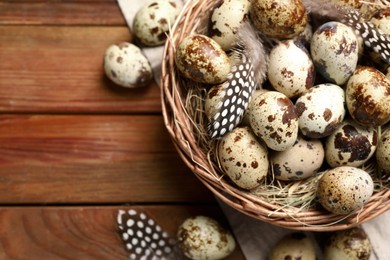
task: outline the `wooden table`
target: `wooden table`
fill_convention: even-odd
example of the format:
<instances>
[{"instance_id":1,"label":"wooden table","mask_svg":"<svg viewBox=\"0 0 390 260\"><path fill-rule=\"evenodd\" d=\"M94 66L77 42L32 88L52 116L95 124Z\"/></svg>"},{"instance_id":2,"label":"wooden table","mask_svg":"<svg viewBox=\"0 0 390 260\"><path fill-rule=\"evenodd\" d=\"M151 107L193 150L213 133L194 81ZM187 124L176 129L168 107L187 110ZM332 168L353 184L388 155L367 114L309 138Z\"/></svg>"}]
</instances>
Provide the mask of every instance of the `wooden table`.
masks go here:
<instances>
[{"instance_id":1,"label":"wooden table","mask_svg":"<svg viewBox=\"0 0 390 260\"><path fill-rule=\"evenodd\" d=\"M0 215L0 259L126 259L128 255L117 231L116 218L118 209L136 208L147 213L174 237L178 225L186 218L198 214L204 214L225 221L213 196L186 167L177 154L165 129L161 113L159 88L155 83L143 89L125 89L114 85L104 75L102 65L104 51L111 44L131 40L131 36L115 0L21 0L0 1ZM238 248L230 259L244 259Z\"/></svg>"}]
</instances>

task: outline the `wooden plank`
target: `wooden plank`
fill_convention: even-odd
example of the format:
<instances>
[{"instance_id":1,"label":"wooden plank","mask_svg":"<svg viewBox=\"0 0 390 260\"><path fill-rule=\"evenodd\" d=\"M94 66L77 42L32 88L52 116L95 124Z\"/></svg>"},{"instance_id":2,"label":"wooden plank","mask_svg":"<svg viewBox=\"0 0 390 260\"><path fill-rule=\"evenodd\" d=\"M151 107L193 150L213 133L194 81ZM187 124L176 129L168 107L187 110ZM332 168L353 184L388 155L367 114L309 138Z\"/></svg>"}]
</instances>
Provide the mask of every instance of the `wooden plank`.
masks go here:
<instances>
[{"instance_id":1,"label":"wooden plank","mask_svg":"<svg viewBox=\"0 0 390 260\"><path fill-rule=\"evenodd\" d=\"M127 27L70 27L44 26L40 27L28 26L0 26L0 111L6 112L53 113L126 113L130 112L145 113L161 113L160 96L160 90L155 83L141 89L128 89L117 86L105 77L103 69L103 56L106 48L112 44L130 40L130 35Z\"/></svg>"},{"instance_id":2,"label":"wooden plank","mask_svg":"<svg viewBox=\"0 0 390 260\"><path fill-rule=\"evenodd\" d=\"M116 217L119 207L4 207L0 207L0 258L4 260L13 259L27 259L31 260L46 259L54 260L71 259L95 260L100 259L127 259L128 254L118 232L116 224ZM212 217L224 224L225 220L218 206L203 206L131 206L139 212L144 212L158 223L171 237L175 237L177 228L186 218L200 214ZM239 247L228 259L244 259ZM123 207L123 209L130 209L130 207Z\"/></svg>"},{"instance_id":3,"label":"wooden plank","mask_svg":"<svg viewBox=\"0 0 390 260\"><path fill-rule=\"evenodd\" d=\"M124 25L125 21L122 15L116 0L102 0L84 1L72 0L68 1L48 0L43 1L33 0L29 1L0 1L0 24L18 24L23 25L27 24L42 25Z\"/></svg>"},{"instance_id":4,"label":"wooden plank","mask_svg":"<svg viewBox=\"0 0 390 260\"><path fill-rule=\"evenodd\" d=\"M214 200L212 194L203 186L183 163L176 152L164 127L162 116L112 116L20 115L0 115L0 203L14 204L23 203L96 203L149 202L197 202Z\"/></svg>"}]
</instances>

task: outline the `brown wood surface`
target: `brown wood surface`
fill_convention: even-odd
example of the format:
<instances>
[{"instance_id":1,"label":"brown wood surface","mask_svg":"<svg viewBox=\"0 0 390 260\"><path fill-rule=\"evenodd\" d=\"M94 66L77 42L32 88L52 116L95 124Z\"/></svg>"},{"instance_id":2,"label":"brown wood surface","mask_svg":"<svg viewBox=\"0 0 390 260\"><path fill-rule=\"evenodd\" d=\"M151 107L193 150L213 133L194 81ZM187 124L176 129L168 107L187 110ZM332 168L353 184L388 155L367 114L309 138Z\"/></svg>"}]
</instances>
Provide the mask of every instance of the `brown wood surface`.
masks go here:
<instances>
[{"instance_id":1,"label":"brown wood surface","mask_svg":"<svg viewBox=\"0 0 390 260\"><path fill-rule=\"evenodd\" d=\"M111 44L133 40L115 0L30 0L0 1L0 260L7 259L126 259L127 255L116 229L116 213L119 208L137 208L145 211L173 236L178 225L187 217L199 214L212 216L221 221L225 221L220 209L212 195L181 161L172 144L163 123L160 101L160 90L155 82L144 88L128 89L118 87L105 77L102 66L104 50ZM244 259L239 247L230 259Z\"/></svg>"},{"instance_id":2,"label":"brown wood surface","mask_svg":"<svg viewBox=\"0 0 390 260\"><path fill-rule=\"evenodd\" d=\"M135 209L139 212L144 212L165 230L171 238L175 238L178 226L187 218L196 215L204 215L218 219L224 218L220 211L216 210L214 206L201 206L127 206L119 207L115 206L83 207L0 207L0 259L40 260L45 259L56 260L67 259L90 260L116 260L127 259L128 254L119 234L116 224L116 217L119 209ZM228 259L243 259L240 251L236 250ZM222 225L228 228L225 222L221 221Z\"/></svg>"}]
</instances>

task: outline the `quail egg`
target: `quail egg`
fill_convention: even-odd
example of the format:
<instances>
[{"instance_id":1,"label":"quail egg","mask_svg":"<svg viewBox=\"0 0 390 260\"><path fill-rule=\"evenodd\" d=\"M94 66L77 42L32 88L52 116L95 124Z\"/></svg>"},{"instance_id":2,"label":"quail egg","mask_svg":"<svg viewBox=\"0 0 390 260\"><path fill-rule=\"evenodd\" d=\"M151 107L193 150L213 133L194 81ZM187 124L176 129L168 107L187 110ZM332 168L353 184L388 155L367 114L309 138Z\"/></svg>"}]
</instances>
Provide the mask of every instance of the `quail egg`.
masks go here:
<instances>
[{"instance_id":1,"label":"quail egg","mask_svg":"<svg viewBox=\"0 0 390 260\"><path fill-rule=\"evenodd\" d=\"M379 169L379 171L383 174L390 174L390 130L388 130L384 133L383 133L378 143L376 154L376 158Z\"/></svg>"},{"instance_id":2,"label":"quail egg","mask_svg":"<svg viewBox=\"0 0 390 260\"><path fill-rule=\"evenodd\" d=\"M211 18L210 35L212 39L219 43L223 50L227 51L236 45L236 34L240 27L248 18L248 14L250 6L250 0L225 0L212 11Z\"/></svg>"},{"instance_id":3,"label":"quail egg","mask_svg":"<svg viewBox=\"0 0 390 260\"><path fill-rule=\"evenodd\" d=\"M316 260L316 255L315 248L313 240L309 237L303 232L294 232L284 236L281 240L279 240L275 246L271 250L268 260L284 260L289 259Z\"/></svg>"},{"instance_id":4,"label":"quail egg","mask_svg":"<svg viewBox=\"0 0 390 260\"><path fill-rule=\"evenodd\" d=\"M385 124L390 121L390 80L382 73L373 67L361 66L356 69L356 70L348 81L346 89L346 102L349 113L353 119L361 125L377 127Z\"/></svg>"},{"instance_id":5,"label":"quail egg","mask_svg":"<svg viewBox=\"0 0 390 260\"><path fill-rule=\"evenodd\" d=\"M270 148L277 151L283 151L293 146L297 138L299 130L298 125L298 119L294 105L286 95L276 91L269 91L255 97L249 104L250 107L248 113L250 124L255 134L263 140L267 145Z\"/></svg>"},{"instance_id":6,"label":"quail egg","mask_svg":"<svg viewBox=\"0 0 390 260\"><path fill-rule=\"evenodd\" d=\"M333 168L339 166L345 165L349 166L360 167L372 157L376 149L377 141L378 138L376 129L372 127L365 127L358 124L352 120L347 120L342 123L342 125L338 128L327 138L325 147L327 163Z\"/></svg>"},{"instance_id":7,"label":"quail egg","mask_svg":"<svg viewBox=\"0 0 390 260\"><path fill-rule=\"evenodd\" d=\"M293 40L287 40L281 42L274 47L269 55L268 78L273 87L278 91L284 94L289 98L298 97L304 93L313 86L315 78L315 68L309 54L304 46Z\"/></svg>"},{"instance_id":8,"label":"quail egg","mask_svg":"<svg viewBox=\"0 0 390 260\"><path fill-rule=\"evenodd\" d=\"M363 228L359 227L355 227L350 229L340 231L336 231L332 233L327 242L324 248L324 260L366 260L370 259L372 248L371 243L366 233Z\"/></svg>"},{"instance_id":9,"label":"quail egg","mask_svg":"<svg viewBox=\"0 0 390 260\"><path fill-rule=\"evenodd\" d=\"M163 44L165 42L170 28L174 23L176 19L180 12L182 5L181 1L177 0L154 0L149 2L139 9L134 18L133 25L133 31L135 35L140 41L143 44L149 46L155 46Z\"/></svg>"},{"instance_id":10,"label":"quail egg","mask_svg":"<svg viewBox=\"0 0 390 260\"><path fill-rule=\"evenodd\" d=\"M355 211L363 207L365 203L369 200L373 193L374 187L373 181L370 175L365 171L359 168L347 166L341 166L329 170L322 175L319 181L316 193L319 203L327 210L335 214L346 215Z\"/></svg>"},{"instance_id":11,"label":"quail egg","mask_svg":"<svg viewBox=\"0 0 390 260\"><path fill-rule=\"evenodd\" d=\"M298 136L297 140L292 147L285 151L279 152L270 152L270 160L272 169L276 179L281 180L287 181L296 180L301 180L311 176L319 170L323 163L325 152L322 143L319 139L306 140L302 136Z\"/></svg>"},{"instance_id":12,"label":"quail egg","mask_svg":"<svg viewBox=\"0 0 390 260\"><path fill-rule=\"evenodd\" d=\"M258 142L255 136L249 127L237 127L222 138L218 146L218 154L219 162L224 173L238 186L244 189L249 190L259 186L267 175L269 166L268 153L266 146Z\"/></svg>"},{"instance_id":13,"label":"quail egg","mask_svg":"<svg viewBox=\"0 0 390 260\"><path fill-rule=\"evenodd\" d=\"M219 44L212 39L204 35L194 34L184 38L176 49L175 60L177 67L184 77L200 83L214 84L218 84L226 80L231 68L231 61Z\"/></svg>"},{"instance_id":14,"label":"quail egg","mask_svg":"<svg viewBox=\"0 0 390 260\"><path fill-rule=\"evenodd\" d=\"M275 0L271 1L265 0L254 0L251 7L250 14L253 23L256 28L267 36L273 38L286 39L293 38L303 32L308 20L308 16L304 6L301 0L293 0L289 1L281 0Z\"/></svg>"},{"instance_id":15,"label":"quail egg","mask_svg":"<svg viewBox=\"0 0 390 260\"><path fill-rule=\"evenodd\" d=\"M345 97L344 90L337 85L329 83L325 83L315 86L310 89L304 94L298 98L295 105L298 117L299 127L304 136L314 138L321 138L330 135L343 121L345 114L344 102Z\"/></svg>"},{"instance_id":16,"label":"quail egg","mask_svg":"<svg viewBox=\"0 0 390 260\"><path fill-rule=\"evenodd\" d=\"M311 55L317 71L327 80L331 83L339 85L345 84L356 68L358 60L358 41L354 32L350 27L338 22L329 22L320 26L313 34L311 42Z\"/></svg>"},{"instance_id":17,"label":"quail egg","mask_svg":"<svg viewBox=\"0 0 390 260\"><path fill-rule=\"evenodd\" d=\"M179 227L177 233L177 238L179 242L179 245L184 255L190 259L199 260L207 259L212 260L216 260L225 258L233 252L236 246L235 240L230 231L226 229L214 219L206 216L199 215L194 217L187 218Z\"/></svg>"},{"instance_id":18,"label":"quail egg","mask_svg":"<svg viewBox=\"0 0 390 260\"><path fill-rule=\"evenodd\" d=\"M105 73L107 77L120 86L132 88L145 86L151 82L153 75L152 69L148 59L144 56L139 48L133 44L125 42L121 43L112 45L107 48L104 57L104 67Z\"/></svg>"}]
</instances>

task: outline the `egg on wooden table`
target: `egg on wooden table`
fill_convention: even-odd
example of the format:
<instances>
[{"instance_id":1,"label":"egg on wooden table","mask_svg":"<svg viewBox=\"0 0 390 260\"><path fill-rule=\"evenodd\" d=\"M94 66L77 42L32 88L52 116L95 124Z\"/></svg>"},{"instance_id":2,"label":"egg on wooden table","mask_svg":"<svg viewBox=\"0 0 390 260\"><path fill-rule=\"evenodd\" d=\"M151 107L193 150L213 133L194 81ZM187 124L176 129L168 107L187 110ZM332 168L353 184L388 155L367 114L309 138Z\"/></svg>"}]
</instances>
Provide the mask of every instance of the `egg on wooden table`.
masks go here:
<instances>
[{"instance_id":1,"label":"egg on wooden table","mask_svg":"<svg viewBox=\"0 0 390 260\"><path fill-rule=\"evenodd\" d=\"M300 180L307 178L318 172L323 163L325 154L324 149L322 143L319 139L314 139L308 140L302 137L303 136L298 136L298 139L292 147L285 151L279 152L274 151L270 153L270 161L273 172L276 179L285 181Z\"/></svg>"},{"instance_id":2,"label":"egg on wooden table","mask_svg":"<svg viewBox=\"0 0 390 260\"><path fill-rule=\"evenodd\" d=\"M283 237L273 246L269 255L268 260L283 260L288 259L315 260L316 258L315 246L313 240L309 237L303 232L295 232L288 234Z\"/></svg>"},{"instance_id":3,"label":"egg on wooden table","mask_svg":"<svg viewBox=\"0 0 390 260\"><path fill-rule=\"evenodd\" d=\"M253 98L249 105L248 118L249 116L250 125L256 135L262 139L266 144L270 148L277 151L283 151L293 146L298 136L299 129L298 126L298 117L294 105L286 95L276 91L269 91Z\"/></svg>"},{"instance_id":4,"label":"egg on wooden table","mask_svg":"<svg viewBox=\"0 0 390 260\"><path fill-rule=\"evenodd\" d=\"M186 37L181 41L175 52L175 64L184 77L185 77L199 83L214 84L220 83L226 80L231 68L231 61L228 56L218 43L212 39L204 35L194 34Z\"/></svg>"},{"instance_id":5,"label":"egg on wooden table","mask_svg":"<svg viewBox=\"0 0 390 260\"><path fill-rule=\"evenodd\" d=\"M376 160L378 165L379 171L383 174L390 174L390 130L388 130L384 133L383 133L378 143L377 149L376 152Z\"/></svg>"},{"instance_id":6,"label":"egg on wooden table","mask_svg":"<svg viewBox=\"0 0 390 260\"><path fill-rule=\"evenodd\" d=\"M370 175L365 171L359 168L348 166L341 166L329 170L322 175L319 181L316 193L319 203L327 210L335 214L344 215L351 213L361 208L369 200L373 193L374 187L373 181Z\"/></svg>"},{"instance_id":7,"label":"egg on wooden table","mask_svg":"<svg viewBox=\"0 0 390 260\"><path fill-rule=\"evenodd\" d=\"M182 7L182 2L179 0L154 0L150 1L138 10L134 18L133 25L133 31L137 39L143 44L149 46L155 46L163 44L166 41L169 30L171 28L180 12Z\"/></svg>"},{"instance_id":8,"label":"egg on wooden table","mask_svg":"<svg viewBox=\"0 0 390 260\"><path fill-rule=\"evenodd\" d=\"M372 250L372 246L370 241L366 233L363 228L359 227L355 227L350 229L339 231L335 231L331 234L326 243L324 247L324 260L369 260Z\"/></svg>"},{"instance_id":9,"label":"egg on wooden table","mask_svg":"<svg viewBox=\"0 0 390 260\"><path fill-rule=\"evenodd\" d=\"M345 120L326 140L325 147L327 163L333 168L344 165L358 167L362 166L365 163L374 155L378 140L377 132L375 128L371 127L365 127L358 124L352 120Z\"/></svg>"},{"instance_id":10,"label":"egg on wooden table","mask_svg":"<svg viewBox=\"0 0 390 260\"><path fill-rule=\"evenodd\" d=\"M224 173L239 187L248 190L252 189L260 185L267 175L269 167L268 154L267 147L258 141L249 127L236 127L236 128L224 136L223 136L218 145L217 151L218 155L218 160Z\"/></svg>"},{"instance_id":11,"label":"egg on wooden table","mask_svg":"<svg viewBox=\"0 0 390 260\"><path fill-rule=\"evenodd\" d=\"M223 0L212 12L211 17L210 34L211 38L215 40L225 51L229 50L236 45L237 38L236 34L240 27L248 18L248 14L250 6L250 0Z\"/></svg>"},{"instance_id":12,"label":"egg on wooden table","mask_svg":"<svg viewBox=\"0 0 390 260\"><path fill-rule=\"evenodd\" d=\"M345 100L344 102L345 97L344 90L337 85L329 83L325 83L314 86L296 100L296 109L298 116L299 128L303 135L313 138L321 138L330 135L342 122L346 112L344 106Z\"/></svg>"},{"instance_id":13,"label":"egg on wooden table","mask_svg":"<svg viewBox=\"0 0 390 260\"><path fill-rule=\"evenodd\" d=\"M236 244L232 234L219 223L216 220L206 216L198 215L200 216L191 217L187 219L178 227L177 236L179 243L179 245L185 256L191 259L204 260L202 259L216 260L225 258L234 251Z\"/></svg>"},{"instance_id":14,"label":"egg on wooden table","mask_svg":"<svg viewBox=\"0 0 390 260\"><path fill-rule=\"evenodd\" d=\"M383 125L390 121L390 80L386 78L386 76L378 70L372 67L359 66L348 81L346 89L346 102L349 113L355 121L362 125L375 127Z\"/></svg>"},{"instance_id":15,"label":"egg on wooden table","mask_svg":"<svg viewBox=\"0 0 390 260\"><path fill-rule=\"evenodd\" d=\"M123 42L119 44L114 44L108 47L104 55L104 67L105 73L107 77L120 86L132 88L146 86L151 82L153 75L152 69L150 64L148 60L142 53L140 49L135 45L127 42Z\"/></svg>"},{"instance_id":16,"label":"egg on wooden table","mask_svg":"<svg viewBox=\"0 0 390 260\"><path fill-rule=\"evenodd\" d=\"M308 21L308 16L304 6L301 0L293 0L289 1L281 0L275 0L271 1L267 0L253 0L250 12L250 16L253 23L256 28L267 36L272 38L287 39L293 38L303 32Z\"/></svg>"},{"instance_id":17,"label":"egg on wooden table","mask_svg":"<svg viewBox=\"0 0 390 260\"><path fill-rule=\"evenodd\" d=\"M307 51L304 46L295 40L287 40L279 43L272 49L269 56L268 73L268 78L272 86L278 91L284 94L289 98L298 97L304 93L313 86L315 78L315 67Z\"/></svg>"},{"instance_id":18,"label":"egg on wooden table","mask_svg":"<svg viewBox=\"0 0 390 260\"><path fill-rule=\"evenodd\" d=\"M345 84L356 68L358 60L358 41L354 32L350 27L338 22L327 22L319 27L313 34L310 47L311 51L311 55L317 71L327 80L331 83L339 85Z\"/></svg>"}]
</instances>

